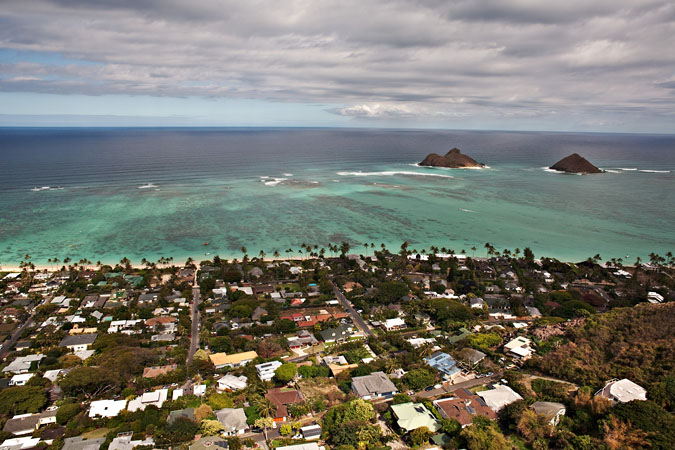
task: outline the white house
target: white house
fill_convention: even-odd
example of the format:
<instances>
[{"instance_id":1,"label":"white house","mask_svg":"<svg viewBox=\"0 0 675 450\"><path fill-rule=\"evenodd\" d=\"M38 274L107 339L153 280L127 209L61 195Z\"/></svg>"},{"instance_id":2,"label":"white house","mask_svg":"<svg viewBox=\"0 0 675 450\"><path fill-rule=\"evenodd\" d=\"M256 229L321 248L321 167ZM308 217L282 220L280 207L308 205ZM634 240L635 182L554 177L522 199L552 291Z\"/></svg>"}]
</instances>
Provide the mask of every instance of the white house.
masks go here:
<instances>
[{"instance_id":1,"label":"white house","mask_svg":"<svg viewBox=\"0 0 675 450\"><path fill-rule=\"evenodd\" d=\"M270 381L274 377L276 369L278 368L283 364L280 362L275 360L275 361L266 362L255 366L257 372L260 379L264 381Z\"/></svg>"},{"instance_id":2,"label":"white house","mask_svg":"<svg viewBox=\"0 0 675 450\"><path fill-rule=\"evenodd\" d=\"M32 373L26 373L24 374L19 374L15 375L11 378L9 382L9 386L23 386L35 375Z\"/></svg>"},{"instance_id":3,"label":"white house","mask_svg":"<svg viewBox=\"0 0 675 450\"><path fill-rule=\"evenodd\" d=\"M402 318L396 317L398 318L388 319L382 323L382 324L386 331L391 331L406 328L406 324Z\"/></svg>"},{"instance_id":4,"label":"white house","mask_svg":"<svg viewBox=\"0 0 675 450\"><path fill-rule=\"evenodd\" d=\"M89 418L102 417L107 417L105 418L116 417L122 411L126 408L127 403L126 400L101 400L97 401L92 401L90 405Z\"/></svg>"},{"instance_id":5,"label":"white house","mask_svg":"<svg viewBox=\"0 0 675 450\"><path fill-rule=\"evenodd\" d=\"M145 410L146 406L153 405L157 407L157 408L161 408L163 404L167 399L168 395L168 389L160 389L158 390L144 393L143 395L135 398L130 401L127 409L131 412L134 412L138 410Z\"/></svg>"},{"instance_id":6,"label":"white house","mask_svg":"<svg viewBox=\"0 0 675 450\"><path fill-rule=\"evenodd\" d=\"M30 371L31 367L34 362L35 362L37 366L44 357L45 359L45 355L42 354L30 355L22 357L18 357L8 365L1 371L6 372L10 372L16 374L26 373Z\"/></svg>"},{"instance_id":7,"label":"white house","mask_svg":"<svg viewBox=\"0 0 675 450\"><path fill-rule=\"evenodd\" d=\"M530 358L534 351L530 346L531 340L522 336L518 336L506 344L504 346L504 352L510 355L518 358L524 360Z\"/></svg>"},{"instance_id":8,"label":"white house","mask_svg":"<svg viewBox=\"0 0 675 450\"><path fill-rule=\"evenodd\" d=\"M247 385L247 377L242 375L238 377L230 374L227 374L218 380L217 391L235 391L245 389Z\"/></svg>"},{"instance_id":9,"label":"white house","mask_svg":"<svg viewBox=\"0 0 675 450\"><path fill-rule=\"evenodd\" d=\"M498 384L494 386L494 389L477 392L477 395L483 398L488 407L494 411L497 412L507 405L514 402L522 399L523 398L508 386Z\"/></svg>"},{"instance_id":10,"label":"white house","mask_svg":"<svg viewBox=\"0 0 675 450\"><path fill-rule=\"evenodd\" d=\"M615 403L620 402L625 403L634 400L647 400L646 396L647 392L645 389L628 379L620 379L622 380L613 379L608 382L603 389L599 390L595 395L604 397Z\"/></svg>"}]
</instances>

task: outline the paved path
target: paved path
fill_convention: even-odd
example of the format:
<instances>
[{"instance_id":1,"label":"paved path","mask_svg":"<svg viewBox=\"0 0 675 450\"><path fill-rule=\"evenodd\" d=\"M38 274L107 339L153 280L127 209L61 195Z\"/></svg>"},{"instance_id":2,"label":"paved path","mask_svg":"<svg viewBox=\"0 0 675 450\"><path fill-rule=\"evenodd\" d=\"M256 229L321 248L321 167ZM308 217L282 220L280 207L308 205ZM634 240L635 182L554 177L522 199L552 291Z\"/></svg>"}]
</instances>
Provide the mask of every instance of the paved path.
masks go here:
<instances>
[{"instance_id":1,"label":"paved path","mask_svg":"<svg viewBox=\"0 0 675 450\"><path fill-rule=\"evenodd\" d=\"M335 283L331 281L333 285L335 294L338 300L345 309L359 329L363 332L366 337L374 335L374 334L369 327L361 317L354 309L351 303L344 295L336 285Z\"/></svg>"}]
</instances>

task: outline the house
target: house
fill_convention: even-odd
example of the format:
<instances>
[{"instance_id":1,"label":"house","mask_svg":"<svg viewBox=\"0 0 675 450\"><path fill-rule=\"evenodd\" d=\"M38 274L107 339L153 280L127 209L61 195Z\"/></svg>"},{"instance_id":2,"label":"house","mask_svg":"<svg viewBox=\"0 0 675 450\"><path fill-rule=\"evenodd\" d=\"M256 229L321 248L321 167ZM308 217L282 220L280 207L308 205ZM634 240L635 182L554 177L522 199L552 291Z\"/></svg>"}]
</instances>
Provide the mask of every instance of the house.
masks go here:
<instances>
[{"instance_id":1,"label":"house","mask_svg":"<svg viewBox=\"0 0 675 450\"><path fill-rule=\"evenodd\" d=\"M27 436L29 437L13 438L4 440L0 446L0 450L17 450L32 449L36 447L40 441L40 438L34 438Z\"/></svg>"},{"instance_id":2,"label":"house","mask_svg":"<svg viewBox=\"0 0 675 450\"><path fill-rule=\"evenodd\" d=\"M276 447L276 450L325 450L325 447L319 445L315 443L302 443L304 444L299 444L284 446Z\"/></svg>"},{"instance_id":3,"label":"house","mask_svg":"<svg viewBox=\"0 0 675 450\"><path fill-rule=\"evenodd\" d=\"M409 402L391 406L392 411L397 420L398 426L407 433L421 427L427 427L430 431L434 432L440 429L440 425L433 414L423 404Z\"/></svg>"},{"instance_id":4,"label":"house","mask_svg":"<svg viewBox=\"0 0 675 450\"><path fill-rule=\"evenodd\" d=\"M507 405L514 402L522 399L523 398L509 387L504 385L496 384L491 390L481 391L477 393L493 411L497 412Z\"/></svg>"},{"instance_id":5,"label":"house","mask_svg":"<svg viewBox=\"0 0 675 450\"><path fill-rule=\"evenodd\" d=\"M155 378L162 375L168 374L168 373L177 369L177 364L169 364L171 365L146 367L143 371L143 378Z\"/></svg>"},{"instance_id":6,"label":"house","mask_svg":"<svg viewBox=\"0 0 675 450\"><path fill-rule=\"evenodd\" d=\"M154 305L158 300L158 296L159 294L155 292L150 292L148 293L144 293L139 295L138 299L138 303L139 307L146 307L152 305Z\"/></svg>"},{"instance_id":7,"label":"house","mask_svg":"<svg viewBox=\"0 0 675 450\"><path fill-rule=\"evenodd\" d=\"M95 333L93 334L69 335L64 338L59 344L60 347L66 347L73 352L88 350L99 334Z\"/></svg>"},{"instance_id":8,"label":"house","mask_svg":"<svg viewBox=\"0 0 675 450\"><path fill-rule=\"evenodd\" d=\"M504 352L509 355L524 361L530 358L534 351L530 346L531 340L522 336L518 336L506 344L504 346Z\"/></svg>"},{"instance_id":9,"label":"house","mask_svg":"<svg viewBox=\"0 0 675 450\"><path fill-rule=\"evenodd\" d=\"M195 421L194 408L184 408L186 409L175 410L170 412L167 418L167 423L171 424L179 418L189 419L190 420Z\"/></svg>"},{"instance_id":10,"label":"house","mask_svg":"<svg viewBox=\"0 0 675 450\"><path fill-rule=\"evenodd\" d=\"M56 414L57 410L56 408L36 414L24 414L15 416L7 420L3 429L3 431L11 433L18 436L27 434L31 434L41 426L56 423Z\"/></svg>"},{"instance_id":11,"label":"house","mask_svg":"<svg viewBox=\"0 0 675 450\"><path fill-rule=\"evenodd\" d=\"M9 386L23 386L35 375L32 373L25 373L23 374L19 374L15 375L11 378L9 382Z\"/></svg>"},{"instance_id":12,"label":"house","mask_svg":"<svg viewBox=\"0 0 675 450\"><path fill-rule=\"evenodd\" d=\"M474 309L480 309L485 308L486 304L482 298L470 298L469 301L470 307Z\"/></svg>"},{"instance_id":13,"label":"house","mask_svg":"<svg viewBox=\"0 0 675 450\"><path fill-rule=\"evenodd\" d=\"M387 331L390 331L399 330L407 327L403 319L399 317L396 318L388 319L382 323L383 328Z\"/></svg>"},{"instance_id":14,"label":"house","mask_svg":"<svg viewBox=\"0 0 675 450\"><path fill-rule=\"evenodd\" d=\"M396 387L389 379L385 373L380 371L381 372L374 372L369 375L356 377L352 378L352 389L355 395L365 400L369 400L377 398L392 398L398 391Z\"/></svg>"},{"instance_id":15,"label":"house","mask_svg":"<svg viewBox=\"0 0 675 450\"><path fill-rule=\"evenodd\" d=\"M554 402L546 402L538 401L530 405L530 407L536 414L544 417L548 420L550 425L557 426L560 420L566 413L566 409L564 405L560 403Z\"/></svg>"},{"instance_id":16,"label":"house","mask_svg":"<svg viewBox=\"0 0 675 450\"><path fill-rule=\"evenodd\" d=\"M62 450L98 450L103 443L104 443L106 439L105 437L96 439L85 439L81 436L76 436L78 437L65 438Z\"/></svg>"},{"instance_id":17,"label":"house","mask_svg":"<svg viewBox=\"0 0 675 450\"><path fill-rule=\"evenodd\" d=\"M157 408L161 408L163 404L167 399L168 395L168 389L160 389L158 390L144 393L140 396L135 398L129 402L128 407L128 411L133 412L140 410L145 410L146 406L153 405L157 407Z\"/></svg>"},{"instance_id":18,"label":"house","mask_svg":"<svg viewBox=\"0 0 675 450\"><path fill-rule=\"evenodd\" d=\"M351 327L344 325L339 325L338 327L325 329L320 332L322 339L325 343L333 343L340 342L348 340L351 336Z\"/></svg>"},{"instance_id":19,"label":"house","mask_svg":"<svg viewBox=\"0 0 675 450\"><path fill-rule=\"evenodd\" d=\"M154 440L151 438L147 438L144 440L132 440L133 432L119 433L109 444L108 450L133 450L133 448L140 446L150 446L154 448Z\"/></svg>"},{"instance_id":20,"label":"house","mask_svg":"<svg viewBox=\"0 0 675 450\"><path fill-rule=\"evenodd\" d=\"M189 447L189 450L225 450L229 449L229 445L227 440L219 436L210 436L206 437L202 437L192 442Z\"/></svg>"},{"instance_id":21,"label":"house","mask_svg":"<svg viewBox=\"0 0 675 450\"><path fill-rule=\"evenodd\" d=\"M492 420L497 419L497 414L490 408L482 398L466 389L462 388L454 392L457 397L437 400L432 402L441 416L447 419L452 419L456 420L464 427L472 424L475 416L482 416Z\"/></svg>"},{"instance_id":22,"label":"house","mask_svg":"<svg viewBox=\"0 0 675 450\"><path fill-rule=\"evenodd\" d=\"M254 351L245 352L228 355L225 353L218 353L209 355L210 360L214 365L216 369L220 369L226 367L240 367L244 366L254 359L258 357L258 354Z\"/></svg>"},{"instance_id":23,"label":"house","mask_svg":"<svg viewBox=\"0 0 675 450\"><path fill-rule=\"evenodd\" d=\"M231 436L244 434L249 427L247 424L247 418L243 408L224 408L213 412L214 413L219 423L224 426L225 430L223 432L226 436Z\"/></svg>"},{"instance_id":24,"label":"house","mask_svg":"<svg viewBox=\"0 0 675 450\"><path fill-rule=\"evenodd\" d=\"M334 377L336 376L343 372L343 371L352 369L358 367L358 364L349 364L344 356L333 356L329 355L323 357L323 362L331 371Z\"/></svg>"},{"instance_id":25,"label":"house","mask_svg":"<svg viewBox=\"0 0 675 450\"><path fill-rule=\"evenodd\" d=\"M282 422L286 420L288 412L286 406L298 403L302 403L305 399L300 391L286 388L274 388L267 391L265 397L271 401L276 407L276 411L275 422Z\"/></svg>"},{"instance_id":26,"label":"house","mask_svg":"<svg viewBox=\"0 0 675 450\"><path fill-rule=\"evenodd\" d=\"M645 389L633 382L627 379L622 379L620 380L614 379L607 382L605 386L594 395L604 397L615 403L619 402L624 403L636 400L647 400L646 396L647 392Z\"/></svg>"},{"instance_id":27,"label":"house","mask_svg":"<svg viewBox=\"0 0 675 450\"><path fill-rule=\"evenodd\" d=\"M442 373L444 378L448 380L451 380L456 377L460 373L460 369L456 365L454 358L448 354L443 352L437 352L427 358L425 358L425 362L430 366L436 370Z\"/></svg>"},{"instance_id":28,"label":"house","mask_svg":"<svg viewBox=\"0 0 675 450\"><path fill-rule=\"evenodd\" d=\"M649 291L647 297L648 301L655 304L657 303L661 303L664 301L664 297L658 293L657 292Z\"/></svg>"},{"instance_id":29,"label":"house","mask_svg":"<svg viewBox=\"0 0 675 450\"><path fill-rule=\"evenodd\" d=\"M258 321L263 317L267 315L268 315L268 311L264 308L260 306L258 306L253 312L251 316L252 320L257 321Z\"/></svg>"},{"instance_id":30,"label":"house","mask_svg":"<svg viewBox=\"0 0 675 450\"><path fill-rule=\"evenodd\" d=\"M156 327L165 331L169 331L170 332L175 330L176 326L177 319L174 317L161 316L159 317L154 317L146 320L145 325L151 328L155 328Z\"/></svg>"},{"instance_id":31,"label":"house","mask_svg":"<svg viewBox=\"0 0 675 450\"><path fill-rule=\"evenodd\" d=\"M144 321L140 319L135 319L131 320L121 320L111 321L108 328L107 333L121 333L129 335L134 334L139 334L141 330L134 329L136 325Z\"/></svg>"},{"instance_id":32,"label":"house","mask_svg":"<svg viewBox=\"0 0 675 450\"><path fill-rule=\"evenodd\" d=\"M256 365L255 367L259 378L264 381L270 381L274 377L276 369L280 367L283 364L279 361L274 360L276 361L272 361Z\"/></svg>"},{"instance_id":33,"label":"house","mask_svg":"<svg viewBox=\"0 0 675 450\"><path fill-rule=\"evenodd\" d=\"M227 374L218 380L217 389L219 391L235 391L245 389L247 385L247 377L243 375L241 376L236 376L229 374Z\"/></svg>"},{"instance_id":34,"label":"house","mask_svg":"<svg viewBox=\"0 0 675 450\"><path fill-rule=\"evenodd\" d=\"M300 349L313 346L318 345L318 341L313 334L306 330L299 330L295 337L290 337L287 339L290 349Z\"/></svg>"},{"instance_id":35,"label":"house","mask_svg":"<svg viewBox=\"0 0 675 450\"><path fill-rule=\"evenodd\" d=\"M309 425L300 428L300 430L304 439L310 441L314 440L318 440L321 436L322 430L321 426L317 424Z\"/></svg>"},{"instance_id":36,"label":"house","mask_svg":"<svg viewBox=\"0 0 675 450\"><path fill-rule=\"evenodd\" d=\"M18 357L5 367L2 371L4 373L11 372L9 373L20 374L29 372L34 363L36 368L38 367L42 359L46 356L42 354L38 354L36 355L29 355L21 357L22 356Z\"/></svg>"},{"instance_id":37,"label":"house","mask_svg":"<svg viewBox=\"0 0 675 450\"><path fill-rule=\"evenodd\" d=\"M127 400L101 400L97 401L92 401L90 405L89 418L102 417L109 418L112 417L116 417L120 412L126 408L127 404Z\"/></svg>"}]
</instances>

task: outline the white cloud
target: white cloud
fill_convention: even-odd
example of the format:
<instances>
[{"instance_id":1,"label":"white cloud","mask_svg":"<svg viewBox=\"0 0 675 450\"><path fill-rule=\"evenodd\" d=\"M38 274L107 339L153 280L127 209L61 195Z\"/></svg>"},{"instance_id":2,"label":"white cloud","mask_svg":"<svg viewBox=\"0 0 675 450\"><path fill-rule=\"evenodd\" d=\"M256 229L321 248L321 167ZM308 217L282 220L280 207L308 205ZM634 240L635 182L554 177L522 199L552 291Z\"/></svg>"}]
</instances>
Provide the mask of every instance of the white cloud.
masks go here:
<instances>
[{"instance_id":1,"label":"white cloud","mask_svg":"<svg viewBox=\"0 0 675 450\"><path fill-rule=\"evenodd\" d=\"M113 2L86 0L7 0L0 11L0 48L59 54L65 58L90 64L56 64L49 62L0 61L0 91L13 91L95 95L118 94L182 97L194 96L345 105L332 111L356 119L385 119L481 117L548 117L553 110L560 117L635 115L663 120L672 117L675 104L671 83L675 67L675 4L666 0L599 0L595 2L571 0L561 3L528 0L475 2L471 1L360 0L324 1L297 0L290 2L197 0L133 0Z\"/></svg>"}]
</instances>

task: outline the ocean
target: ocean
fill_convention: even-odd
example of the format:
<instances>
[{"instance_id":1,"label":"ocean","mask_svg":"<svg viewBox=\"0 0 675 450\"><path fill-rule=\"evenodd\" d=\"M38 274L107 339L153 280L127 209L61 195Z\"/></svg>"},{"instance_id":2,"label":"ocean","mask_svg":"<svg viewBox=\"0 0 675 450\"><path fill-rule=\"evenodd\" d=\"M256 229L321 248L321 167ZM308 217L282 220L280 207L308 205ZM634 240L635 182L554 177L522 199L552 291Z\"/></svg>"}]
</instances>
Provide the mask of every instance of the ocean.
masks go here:
<instances>
[{"instance_id":1,"label":"ocean","mask_svg":"<svg viewBox=\"0 0 675 450\"><path fill-rule=\"evenodd\" d=\"M599 253L604 260L619 257L630 263L653 252L661 254L675 250L675 135L641 135L357 129L177 128L70 129L0 128L0 265L16 265L28 253L34 263L47 265L50 258L115 262L126 256L135 262L163 257L209 259L217 254L225 258L241 258L244 245L250 256L265 255L298 256L301 243L325 247L346 240L360 253L372 255L371 243L398 251L403 241L418 252L433 245L483 257L487 241L498 249L531 248L535 254L574 262ZM425 168L415 166L430 152L443 153L454 147L490 167L480 170ZM586 176L552 173L544 168L575 151L609 172Z\"/></svg>"}]
</instances>

